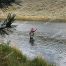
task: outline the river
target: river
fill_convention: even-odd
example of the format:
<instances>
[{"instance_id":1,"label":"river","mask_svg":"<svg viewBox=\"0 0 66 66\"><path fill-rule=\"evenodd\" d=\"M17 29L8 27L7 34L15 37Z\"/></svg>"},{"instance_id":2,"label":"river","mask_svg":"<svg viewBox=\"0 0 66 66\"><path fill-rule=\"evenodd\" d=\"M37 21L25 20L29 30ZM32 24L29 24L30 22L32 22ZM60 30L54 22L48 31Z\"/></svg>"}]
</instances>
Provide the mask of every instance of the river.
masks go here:
<instances>
[{"instance_id":1,"label":"river","mask_svg":"<svg viewBox=\"0 0 66 66\"><path fill-rule=\"evenodd\" d=\"M57 23L44 22L36 21L38 22L34 21L17 21L14 23L12 24L17 26L13 28L11 28L11 32L10 30L9 35L5 35L4 37L0 36L0 42L4 42L3 41L5 42L10 41L11 43L10 44L15 47L17 47L21 52L22 50L23 54L25 54L28 58L32 59L38 56L44 58L50 62L55 63L56 63L57 66L66 66L66 23L59 23L55 22ZM34 36L35 42L33 47L29 42L29 32L31 28L36 28L37 30L35 33L35 38Z\"/></svg>"}]
</instances>

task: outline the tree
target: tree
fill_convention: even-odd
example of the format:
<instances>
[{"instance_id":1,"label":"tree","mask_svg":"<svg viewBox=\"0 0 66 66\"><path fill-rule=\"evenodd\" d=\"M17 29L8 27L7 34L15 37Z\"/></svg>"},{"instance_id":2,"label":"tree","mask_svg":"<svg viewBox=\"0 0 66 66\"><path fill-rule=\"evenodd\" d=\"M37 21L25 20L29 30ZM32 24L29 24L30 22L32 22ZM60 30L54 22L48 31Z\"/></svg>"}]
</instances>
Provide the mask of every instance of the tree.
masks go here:
<instances>
[{"instance_id":1,"label":"tree","mask_svg":"<svg viewBox=\"0 0 66 66\"><path fill-rule=\"evenodd\" d=\"M2 8L6 6L11 4L12 3L16 1L14 0L0 0L0 8Z\"/></svg>"}]
</instances>

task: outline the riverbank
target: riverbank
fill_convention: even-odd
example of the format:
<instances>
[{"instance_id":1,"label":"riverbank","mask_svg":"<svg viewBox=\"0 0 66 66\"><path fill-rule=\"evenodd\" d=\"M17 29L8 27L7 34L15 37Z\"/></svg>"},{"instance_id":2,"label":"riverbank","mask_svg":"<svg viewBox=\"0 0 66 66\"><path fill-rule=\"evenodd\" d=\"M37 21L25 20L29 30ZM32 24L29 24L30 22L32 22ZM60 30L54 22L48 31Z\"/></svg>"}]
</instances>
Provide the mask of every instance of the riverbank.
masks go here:
<instances>
[{"instance_id":1,"label":"riverbank","mask_svg":"<svg viewBox=\"0 0 66 66\"><path fill-rule=\"evenodd\" d=\"M44 16L17 16L16 14L15 20L22 21L37 21L50 22L66 22L66 19L64 18L52 18ZM5 20L7 16L0 16L0 20Z\"/></svg>"},{"instance_id":2,"label":"riverbank","mask_svg":"<svg viewBox=\"0 0 66 66\"><path fill-rule=\"evenodd\" d=\"M47 22L48 21L53 22L57 22L55 21L59 22L57 21L62 22L66 22L66 6L65 8L66 4L66 1L64 0L60 1L62 0L55 0L57 1L53 0L54 1L50 0L45 1L47 0L18 0L21 2L19 4L13 3L12 2L11 6L9 6L6 8L0 8L0 19L3 19L7 17L5 16L9 13L13 13L16 14L17 18L16 16L16 20L30 21L29 20L31 21L32 20L42 21Z\"/></svg>"}]
</instances>

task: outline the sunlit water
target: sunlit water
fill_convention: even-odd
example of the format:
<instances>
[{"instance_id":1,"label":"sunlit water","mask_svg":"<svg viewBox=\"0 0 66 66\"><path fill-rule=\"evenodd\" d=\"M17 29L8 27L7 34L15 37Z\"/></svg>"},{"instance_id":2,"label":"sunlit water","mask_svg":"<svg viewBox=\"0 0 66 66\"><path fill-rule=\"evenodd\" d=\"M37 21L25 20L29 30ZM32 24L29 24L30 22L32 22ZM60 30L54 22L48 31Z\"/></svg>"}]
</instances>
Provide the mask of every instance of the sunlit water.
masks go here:
<instances>
[{"instance_id":1,"label":"sunlit water","mask_svg":"<svg viewBox=\"0 0 66 66\"><path fill-rule=\"evenodd\" d=\"M23 54L27 55L28 58L33 59L35 57L39 56L44 58L50 62L54 62L58 65L56 66L66 66L66 23L53 23L45 22L47 23L42 22L38 22L32 21L28 22L30 21L26 21L22 22L17 22L12 24L17 26L16 27L11 29L13 32L9 32L9 35L5 35L4 37L0 36L1 38L0 37L0 42L4 42L3 41L5 42L10 41L12 46L15 46L20 49L23 53ZM35 28L37 28L37 30L35 34L35 38L34 36L35 41L34 46L31 46L30 42L29 44L29 32L32 27Z\"/></svg>"}]
</instances>

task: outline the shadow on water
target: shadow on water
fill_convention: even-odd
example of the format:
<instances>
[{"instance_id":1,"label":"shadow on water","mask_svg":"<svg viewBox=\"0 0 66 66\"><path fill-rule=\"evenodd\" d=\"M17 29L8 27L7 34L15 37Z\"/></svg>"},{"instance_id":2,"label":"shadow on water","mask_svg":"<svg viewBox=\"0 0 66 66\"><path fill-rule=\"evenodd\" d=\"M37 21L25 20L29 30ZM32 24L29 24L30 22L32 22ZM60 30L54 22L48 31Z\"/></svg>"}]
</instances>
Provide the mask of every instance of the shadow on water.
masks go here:
<instances>
[{"instance_id":1,"label":"shadow on water","mask_svg":"<svg viewBox=\"0 0 66 66\"><path fill-rule=\"evenodd\" d=\"M12 34L16 29L15 30L16 26L17 25L12 25L12 27L11 28L7 28L0 30L0 35L3 37L6 35Z\"/></svg>"}]
</instances>

